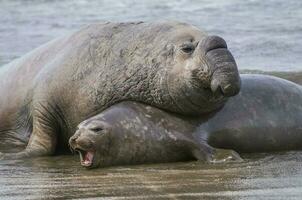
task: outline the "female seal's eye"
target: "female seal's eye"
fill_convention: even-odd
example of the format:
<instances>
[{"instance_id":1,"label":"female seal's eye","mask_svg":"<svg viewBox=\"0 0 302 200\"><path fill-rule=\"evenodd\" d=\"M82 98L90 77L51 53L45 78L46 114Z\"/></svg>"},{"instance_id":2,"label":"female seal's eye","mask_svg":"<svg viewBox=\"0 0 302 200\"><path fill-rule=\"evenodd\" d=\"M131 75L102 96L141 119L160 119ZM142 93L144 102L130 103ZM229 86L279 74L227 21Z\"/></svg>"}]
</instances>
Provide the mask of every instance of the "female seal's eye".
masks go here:
<instances>
[{"instance_id":1,"label":"female seal's eye","mask_svg":"<svg viewBox=\"0 0 302 200\"><path fill-rule=\"evenodd\" d=\"M186 53L191 53L195 50L195 46L192 44L185 44L181 46L181 50Z\"/></svg>"},{"instance_id":2,"label":"female seal's eye","mask_svg":"<svg viewBox=\"0 0 302 200\"><path fill-rule=\"evenodd\" d=\"M99 127L94 127L96 128L91 128L90 130L95 132L99 132L103 130L103 129Z\"/></svg>"}]
</instances>

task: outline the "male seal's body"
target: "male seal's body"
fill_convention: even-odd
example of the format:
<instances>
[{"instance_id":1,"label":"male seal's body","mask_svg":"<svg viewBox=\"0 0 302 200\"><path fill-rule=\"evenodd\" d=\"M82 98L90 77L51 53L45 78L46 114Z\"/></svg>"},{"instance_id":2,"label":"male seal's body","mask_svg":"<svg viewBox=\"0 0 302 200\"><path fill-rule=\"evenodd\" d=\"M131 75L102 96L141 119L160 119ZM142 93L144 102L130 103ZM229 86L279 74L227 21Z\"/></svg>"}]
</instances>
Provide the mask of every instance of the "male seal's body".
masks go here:
<instances>
[{"instance_id":1,"label":"male seal's body","mask_svg":"<svg viewBox=\"0 0 302 200\"><path fill-rule=\"evenodd\" d=\"M122 164L136 164L154 162L184 161L189 159L208 160L215 159L215 154L221 151L214 148L230 149L239 152L260 152L298 150L302 150L302 87L289 81L271 76L259 75L241 75L242 85L240 93L229 100L222 109L207 116L190 118L179 115L168 113L159 109L146 105L133 102L124 102L113 106L98 115L84 121L78 126L78 130L70 140L71 147L81 153L82 165L90 167L104 166ZM237 158L234 152L230 151L224 157Z\"/></svg>"},{"instance_id":2,"label":"male seal's body","mask_svg":"<svg viewBox=\"0 0 302 200\"><path fill-rule=\"evenodd\" d=\"M0 68L0 141L4 147L0 149L7 152L16 151L26 147L24 151L18 153L2 155L2 158L18 158L53 154L59 145L67 147L69 137L73 134L78 123L100 112L115 103L128 100L141 102L170 111L184 114L197 115L212 111L222 106L228 97L238 93L240 86L240 80L236 64L223 39L216 36L208 36L195 27L184 23L172 22L140 23L108 23L91 25L76 32L48 43L5 66ZM9 145L17 146L11 149L7 149Z\"/></svg>"}]
</instances>

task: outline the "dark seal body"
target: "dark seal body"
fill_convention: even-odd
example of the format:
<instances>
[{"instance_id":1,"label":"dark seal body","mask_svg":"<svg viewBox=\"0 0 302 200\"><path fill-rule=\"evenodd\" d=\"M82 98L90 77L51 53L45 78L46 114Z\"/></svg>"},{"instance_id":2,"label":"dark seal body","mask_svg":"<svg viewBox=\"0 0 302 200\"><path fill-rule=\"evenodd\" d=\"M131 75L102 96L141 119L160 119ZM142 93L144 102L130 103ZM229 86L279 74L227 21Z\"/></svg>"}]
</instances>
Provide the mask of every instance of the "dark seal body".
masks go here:
<instances>
[{"instance_id":1,"label":"dark seal body","mask_svg":"<svg viewBox=\"0 0 302 200\"><path fill-rule=\"evenodd\" d=\"M81 123L79 129L70 141L71 147L83 153L90 151L99 156L96 166L104 166L120 164L134 164L156 162L165 162L191 160L195 159L202 160L210 160L216 157L213 153L220 152L215 148L235 150L240 153L245 152L261 152L295 150L302 149L301 141L302 137L302 90L301 86L289 81L272 76L260 75L242 75L242 88L239 94L229 99L223 108L218 111L207 116L191 118L169 113L147 105L131 102L120 103L107 109L103 112ZM234 152L230 151L224 157L237 158ZM87 140L96 141L93 146L85 145ZM110 145L103 145L105 138L109 138ZM110 130L103 135L103 130ZM95 130L102 130L99 134Z\"/></svg>"},{"instance_id":2,"label":"dark seal body","mask_svg":"<svg viewBox=\"0 0 302 200\"><path fill-rule=\"evenodd\" d=\"M241 85L236 64L223 39L217 36L209 36L195 27L184 23L174 22L168 22L146 23L138 22L136 23L106 23L90 25L78 31L60 38L48 43L5 66L0 68L0 141L4 146L1 151L12 151L7 149L10 145L19 147L11 150L16 151L26 147L25 151L16 154L12 154L1 157L14 158L47 155L53 154L59 145L68 149L68 139L73 134L78 123L114 104L123 101L138 101L177 113L196 115L214 110L222 106L228 97L237 94Z\"/></svg>"},{"instance_id":3,"label":"dark seal body","mask_svg":"<svg viewBox=\"0 0 302 200\"><path fill-rule=\"evenodd\" d=\"M302 142L302 90L301 86L289 81L271 76L263 75L241 75L242 80L242 91L236 96L231 98L221 110L216 113L209 119L199 124L197 132L207 140L209 144L215 147L231 149L241 152L266 152L273 151L302 150L301 140Z\"/></svg>"}]
</instances>

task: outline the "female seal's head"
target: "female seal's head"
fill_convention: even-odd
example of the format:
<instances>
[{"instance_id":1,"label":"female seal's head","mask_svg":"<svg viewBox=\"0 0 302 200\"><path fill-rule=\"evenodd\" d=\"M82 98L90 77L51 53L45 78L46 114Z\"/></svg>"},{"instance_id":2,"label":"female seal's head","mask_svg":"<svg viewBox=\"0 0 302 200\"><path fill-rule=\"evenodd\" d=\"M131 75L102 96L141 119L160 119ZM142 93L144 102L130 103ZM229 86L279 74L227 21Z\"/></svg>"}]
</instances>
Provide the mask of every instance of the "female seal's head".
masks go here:
<instances>
[{"instance_id":1,"label":"female seal's head","mask_svg":"<svg viewBox=\"0 0 302 200\"><path fill-rule=\"evenodd\" d=\"M85 121L78 125L78 128L74 135L69 139L69 144L72 150L78 152L80 156L81 165L87 168L93 168L97 167L106 163L106 158L108 157L110 144L111 140L111 126L107 123L101 120L93 119L94 120Z\"/></svg>"}]
</instances>

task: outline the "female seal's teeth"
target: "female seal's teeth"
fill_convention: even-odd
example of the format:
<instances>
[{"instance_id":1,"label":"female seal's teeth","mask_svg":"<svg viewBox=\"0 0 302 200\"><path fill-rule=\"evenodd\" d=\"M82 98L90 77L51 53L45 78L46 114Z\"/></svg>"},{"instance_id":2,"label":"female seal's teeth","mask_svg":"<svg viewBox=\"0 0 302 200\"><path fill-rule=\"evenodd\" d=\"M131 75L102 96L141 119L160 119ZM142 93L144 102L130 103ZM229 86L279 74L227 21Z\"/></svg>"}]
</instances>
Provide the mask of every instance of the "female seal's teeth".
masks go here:
<instances>
[{"instance_id":1,"label":"female seal's teeth","mask_svg":"<svg viewBox=\"0 0 302 200\"><path fill-rule=\"evenodd\" d=\"M84 162L83 160L84 165L91 165L93 160L94 154L94 153L89 151L87 152L86 153L84 157Z\"/></svg>"},{"instance_id":2,"label":"female seal's teeth","mask_svg":"<svg viewBox=\"0 0 302 200\"><path fill-rule=\"evenodd\" d=\"M79 152L81 162L82 160L83 162L83 157L82 152Z\"/></svg>"},{"instance_id":3,"label":"female seal's teeth","mask_svg":"<svg viewBox=\"0 0 302 200\"><path fill-rule=\"evenodd\" d=\"M85 159L84 164L87 165L91 164L87 159L86 161Z\"/></svg>"}]
</instances>

